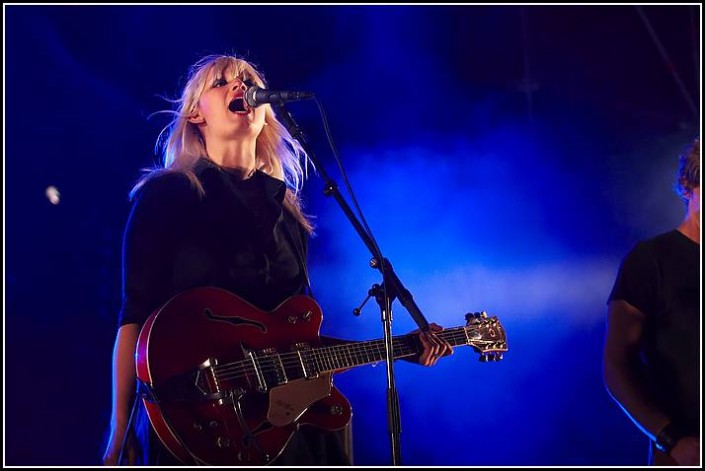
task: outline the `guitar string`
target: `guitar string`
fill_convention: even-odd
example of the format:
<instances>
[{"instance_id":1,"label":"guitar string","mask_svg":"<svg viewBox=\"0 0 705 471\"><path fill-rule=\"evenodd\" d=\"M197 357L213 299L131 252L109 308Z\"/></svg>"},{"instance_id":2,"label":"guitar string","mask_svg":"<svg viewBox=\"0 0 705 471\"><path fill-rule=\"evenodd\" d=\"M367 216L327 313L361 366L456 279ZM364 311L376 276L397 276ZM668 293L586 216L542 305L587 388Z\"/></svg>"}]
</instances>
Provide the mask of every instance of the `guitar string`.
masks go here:
<instances>
[{"instance_id":1,"label":"guitar string","mask_svg":"<svg viewBox=\"0 0 705 471\"><path fill-rule=\"evenodd\" d=\"M259 371L247 360L231 363L226 375L224 370L214 373L214 377L218 382L244 378L249 382L251 377L253 381L262 382L268 387L272 374L281 379L280 373L287 378L293 373L298 373L302 375L292 379L301 379L306 377L306 373L297 354L286 353L279 356L284 358L278 362L281 366L275 366L276 360L269 358L270 367L266 367L268 358L262 357L257 359ZM311 358L318 368L318 372L342 370L361 363L353 358L351 352L343 353L336 357L329 357L327 362L321 361L326 358L322 355L316 355ZM394 356L397 358L415 353L415 349L407 351L396 349ZM378 350L379 356L370 361L368 353L363 362L374 363L385 358L383 352ZM286 361L287 357L293 357L294 362ZM274 379L276 384L283 384ZM349 358L353 363L348 363ZM358 361L362 357L357 357Z\"/></svg>"},{"instance_id":2,"label":"guitar string","mask_svg":"<svg viewBox=\"0 0 705 471\"><path fill-rule=\"evenodd\" d=\"M287 352L278 355L279 361L276 360L274 355L267 357L259 357L255 360L259 365L259 370L263 375L275 374L282 370L287 371L291 371L292 369L303 370L301 359L298 353ZM330 370L345 368L340 362L352 359L353 352L348 349L348 355L341 351L340 345L336 349L325 347L318 349L308 355L310 362L315 364L320 372ZM214 373L218 375L218 380L228 380L251 376L257 371L251 360L241 360L229 364L214 368ZM367 358L371 356L376 359L370 360L371 363L377 361L373 351ZM377 348L380 359L383 358L382 351ZM334 351L333 355L326 355L326 350ZM345 355L349 359L343 359ZM277 364L282 365L277 368Z\"/></svg>"},{"instance_id":3,"label":"guitar string","mask_svg":"<svg viewBox=\"0 0 705 471\"><path fill-rule=\"evenodd\" d=\"M328 365L324 362L317 366L333 366L333 369L345 367L338 364L334 364L335 360L342 360L346 362L350 359L354 363L362 358L359 353L370 352L369 346L376 347L377 353L384 353L380 345L381 340L375 340L373 341L344 344L322 347L317 348L311 352L311 357L315 357L314 360L324 360L329 359ZM284 367L289 367L297 365L301 363L298 352L285 352L279 354L280 360ZM220 373L225 373L229 367L240 368L239 363L244 364L251 364L251 360L244 359L237 362L221 365L214 367ZM394 345L395 351L402 347L401 355L416 353L414 350L403 351L403 349L406 345L395 340ZM453 337L451 329L448 329L450 340L458 340ZM384 357L367 360L371 362L381 361ZM276 366L263 372L277 371ZM466 336L463 335L456 338L463 338ZM259 357L258 360L263 359L267 357ZM364 356L368 357L371 355L367 354Z\"/></svg>"},{"instance_id":4,"label":"guitar string","mask_svg":"<svg viewBox=\"0 0 705 471\"><path fill-rule=\"evenodd\" d=\"M378 341L372 341L352 344L345 344L318 348L310 353L311 360L316 363L320 370L334 369L340 369L354 365L361 360L371 363L384 359L383 350L380 346ZM278 355L279 361L270 356L270 366L260 364L260 371L265 374L279 371L281 369L290 369L301 364L301 359L297 352L286 352ZM246 359L214 367L215 372L220 374L221 378L232 379L232 376L221 376L227 373L249 366L249 371L255 370L250 361ZM398 350L401 357L416 353L416 350L405 350L406 345L399 342L395 346L395 357ZM454 341L463 340L464 344L465 335L456 335L449 328L447 337ZM378 357L370 353L368 346L376 344ZM264 356L257 359L260 363L265 363L268 357ZM276 363L280 363L281 367L277 367ZM364 358L360 353L364 353Z\"/></svg>"},{"instance_id":5,"label":"guitar string","mask_svg":"<svg viewBox=\"0 0 705 471\"><path fill-rule=\"evenodd\" d=\"M346 368L364 362L373 363L384 359L384 352L380 345L380 340L338 345L318 348L309 355L310 361L318 367L319 372ZM292 370L302 371L301 358L297 352L286 352L278 355L279 360L275 359L277 355L265 356L257 358L260 373L264 375L278 374L282 369L285 373ZM251 360L245 359L214 367L214 372L217 381L226 381L251 376L256 376L256 369ZM459 344L466 341L465 329L461 327L457 329L447 329L442 336ZM413 355L417 350L405 348L409 346L400 341L394 343L394 357ZM376 352L370 350L371 344ZM459 331L463 331L461 335L456 335ZM364 356L359 354L364 352Z\"/></svg>"}]
</instances>

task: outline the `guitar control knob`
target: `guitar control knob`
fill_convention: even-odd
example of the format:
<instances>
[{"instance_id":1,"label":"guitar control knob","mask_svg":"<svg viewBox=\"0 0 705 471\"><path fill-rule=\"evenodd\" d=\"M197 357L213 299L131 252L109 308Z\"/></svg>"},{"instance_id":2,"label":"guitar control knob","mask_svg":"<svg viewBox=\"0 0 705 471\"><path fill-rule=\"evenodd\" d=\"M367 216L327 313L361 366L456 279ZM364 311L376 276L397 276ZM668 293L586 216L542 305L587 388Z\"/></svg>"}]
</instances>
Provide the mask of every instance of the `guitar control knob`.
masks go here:
<instances>
[{"instance_id":1,"label":"guitar control knob","mask_svg":"<svg viewBox=\"0 0 705 471\"><path fill-rule=\"evenodd\" d=\"M332 415L342 415L343 411L342 407L338 405L334 405L329 408L329 413Z\"/></svg>"},{"instance_id":2,"label":"guitar control knob","mask_svg":"<svg viewBox=\"0 0 705 471\"><path fill-rule=\"evenodd\" d=\"M312 316L312 312L310 311L306 311L303 315L304 320L310 320Z\"/></svg>"},{"instance_id":3,"label":"guitar control knob","mask_svg":"<svg viewBox=\"0 0 705 471\"><path fill-rule=\"evenodd\" d=\"M209 423L209 427L212 428L217 428L218 426L218 422L215 420L211 420Z\"/></svg>"},{"instance_id":4,"label":"guitar control knob","mask_svg":"<svg viewBox=\"0 0 705 471\"><path fill-rule=\"evenodd\" d=\"M225 448L230 446L230 440L226 437L218 437L217 441L216 442L218 447L221 448Z\"/></svg>"},{"instance_id":5,"label":"guitar control knob","mask_svg":"<svg viewBox=\"0 0 705 471\"><path fill-rule=\"evenodd\" d=\"M202 424L198 422L194 422L193 427L194 429L199 431L203 429L203 428Z\"/></svg>"},{"instance_id":6,"label":"guitar control knob","mask_svg":"<svg viewBox=\"0 0 705 471\"><path fill-rule=\"evenodd\" d=\"M297 322L297 317L298 316L290 315L287 319L290 324L293 324Z\"/></svg>"}]
</instances>

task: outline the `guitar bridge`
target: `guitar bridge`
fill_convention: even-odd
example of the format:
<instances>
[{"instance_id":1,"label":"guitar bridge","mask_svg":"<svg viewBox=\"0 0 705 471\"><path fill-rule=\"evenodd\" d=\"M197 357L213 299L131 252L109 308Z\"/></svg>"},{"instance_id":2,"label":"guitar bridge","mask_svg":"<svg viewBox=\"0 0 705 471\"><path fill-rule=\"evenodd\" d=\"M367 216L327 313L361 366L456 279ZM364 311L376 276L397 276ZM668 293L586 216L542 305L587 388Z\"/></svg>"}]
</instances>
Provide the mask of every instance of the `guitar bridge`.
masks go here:
<instances>
[{"instance_id":1,"label":"guitar bridge","mask_svg":"<svg viewBox=\"0 0 705 471\"><path fill-rule=\"evenodd\" d=\"M151 386L140 381L140 392L143 398L150 402L169 401L186 401L219 400L227 396L227 392L221 391L214 371L214 367L218 361L214 359L209 359L200 364L196 369L173 377L156 385Z\"/></svg>"}]
</instances>

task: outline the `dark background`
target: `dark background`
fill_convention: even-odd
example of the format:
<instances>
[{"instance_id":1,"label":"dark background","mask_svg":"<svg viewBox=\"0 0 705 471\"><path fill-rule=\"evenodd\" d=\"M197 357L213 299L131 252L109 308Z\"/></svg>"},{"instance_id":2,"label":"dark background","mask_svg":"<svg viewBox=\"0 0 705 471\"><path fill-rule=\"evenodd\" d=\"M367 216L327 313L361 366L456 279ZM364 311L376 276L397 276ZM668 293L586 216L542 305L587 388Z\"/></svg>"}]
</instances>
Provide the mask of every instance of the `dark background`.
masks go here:
<instances>
[{"instance_id":1,"label":"dark background","mask_svg":"<svg viewBox=\"0 0 705 471\"><path fill-rule=\"evenodd\" d=\"M127 195L142 168L155 163L154 144L166 120L149 115L170 106L158 96L176 97L188 67L206 53L238 53L258 65L275 89L312 90L325 108L333 136L361 207L384 253L428 320L449 327L464 324L463 313L484 310L499 317L507 332L509 349L502 363L480 364L471 348L461 348L431 369L401 362L395 368L402 418L402 464L475 466L644 465L648 443L608 395L602 383L601 360L607 299L620 259L637 240L673 228L683 219L684 206L672 190L678 155L700 131L700 6L291 6L4 6L4 10L5 317L4 342L4 460L7 465L91 466L99 462L110 415L111 357L120 301L121 238L129 207ZM359 318L350 314L380 275L368 267L369 254L333 200L322 196L322 179L313 173L304 191L308 211L317 216L318 230L310 249L311 277L325 316L323 333L360 340L382 337L378 306L369 302ZM337 376L336 384L353 404L356 465L391 465L385 402L385 367L361 367ZM323 166L343 186L314 101L289 104ZM394 334L405 333L417 327L403 307L394 303ZM51 204L44 191L52 185L61 193L60 204Z\"/></svg>"}]
</instances>

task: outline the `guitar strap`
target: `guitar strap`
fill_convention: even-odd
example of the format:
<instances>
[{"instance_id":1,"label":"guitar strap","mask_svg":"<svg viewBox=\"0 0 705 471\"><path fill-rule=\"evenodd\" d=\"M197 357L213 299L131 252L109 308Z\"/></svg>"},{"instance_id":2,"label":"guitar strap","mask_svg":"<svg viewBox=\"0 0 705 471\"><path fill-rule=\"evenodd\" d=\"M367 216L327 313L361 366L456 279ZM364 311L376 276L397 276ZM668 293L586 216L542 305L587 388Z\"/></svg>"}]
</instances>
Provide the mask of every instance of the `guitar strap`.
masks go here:
<instances>
[{"instance_id":1,"label":"guitar strap","mask_svg":"<svg viewBox=\"0 0 705 471\"><path fill-rule=\"evenodd\" d=\"M118 457L117 466L129 464L125 461L125 447L130 433L135 433L135 414L138 406L138 402L140 399L140 395L136 393L129 417L125 433L122 440ZM141 381L137 379L138 389Z\"/></svg>"}]
</instances>

